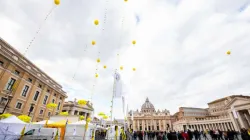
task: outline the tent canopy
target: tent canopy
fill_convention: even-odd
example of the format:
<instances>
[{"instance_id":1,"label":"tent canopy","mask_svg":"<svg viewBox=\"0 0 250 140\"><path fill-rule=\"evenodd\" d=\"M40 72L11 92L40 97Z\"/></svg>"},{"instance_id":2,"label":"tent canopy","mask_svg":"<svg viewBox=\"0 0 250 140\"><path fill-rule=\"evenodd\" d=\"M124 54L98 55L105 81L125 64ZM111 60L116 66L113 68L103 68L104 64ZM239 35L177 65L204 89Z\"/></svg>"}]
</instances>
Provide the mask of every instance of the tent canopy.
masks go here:
<instances>
[{"instance_id":1,"label":"tent canopy","mask_svg":"<svg viewBox=\"0 0 250 140\"><path fill-rule=\"evenodd\" d=\"M46 122L47 120L43 120L43 121L33 123L36 124L46 124ZM47 123L47 124L51 124L55 122L53 121L51 121L49 119ZM65 123L66 123L66 122L65 121Z\"/></svg>"},{"instance_id":2,"label":"tent canopy","mask_svg":"<svg viewBox=\"0 0 250 140\"><path fill-rule=\"evenodd\" d=\"M66 123L66 120L62 120L60 121L51 123L50 125L48 122L47 127L51 127L58 128L65 127ZM68 121L68 125L69 124L72 122Z\"/></svg>"},{"instance_id":3,"label":"tent canopy","mask_svg":"<svg viewBox=\"0 0 250 140\"><path fill-rule=\"evenodd\" d=\"M0 121L2 123L10 123L23 124L28 124L24 122L19 119L14 115L11 116L5 119L1 120Z\"/></svg>"}]
</instances>

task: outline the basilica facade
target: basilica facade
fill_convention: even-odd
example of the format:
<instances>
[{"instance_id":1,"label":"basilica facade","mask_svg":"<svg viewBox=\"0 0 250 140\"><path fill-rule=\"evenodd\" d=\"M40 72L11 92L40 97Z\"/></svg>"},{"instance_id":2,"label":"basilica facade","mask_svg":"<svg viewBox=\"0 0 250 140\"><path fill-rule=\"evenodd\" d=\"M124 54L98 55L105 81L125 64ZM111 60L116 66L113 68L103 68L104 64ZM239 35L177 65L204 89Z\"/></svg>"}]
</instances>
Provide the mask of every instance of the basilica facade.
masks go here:
<instances>
[{"instance_id":1,"label":"basilica facade","mask_svg":"<svg viewBox=\"0 0 250 140\"><path fill-rule=\"evenodd\" d=\"M159 110L156 111L153 104L150 102L148 98L147 97L145 103L141 106L141 110L132 111L132 110L128 112L127 118L128 122L128 126L132 129L136 131L162 131L171 130L172 126L172 121L176 119L172 116L171 116L169 111L167 110L166 109L161 111Z\"/></svg>"}]
</instances>

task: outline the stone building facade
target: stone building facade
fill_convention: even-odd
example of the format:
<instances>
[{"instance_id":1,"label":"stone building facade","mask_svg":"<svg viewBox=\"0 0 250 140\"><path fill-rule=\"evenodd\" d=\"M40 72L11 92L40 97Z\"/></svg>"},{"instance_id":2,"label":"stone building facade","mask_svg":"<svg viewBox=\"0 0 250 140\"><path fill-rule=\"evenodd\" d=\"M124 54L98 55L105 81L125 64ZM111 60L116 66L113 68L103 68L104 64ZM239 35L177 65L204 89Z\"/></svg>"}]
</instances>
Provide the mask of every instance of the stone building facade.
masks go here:
<instances>
[{"instance_id":1,"label":"stone building facade","mask_svg":"<svg viewBox=\"0 0 250 140\"><path fill-rule=\"evenodd\" d=\"M141 107L141 110L139 111L132 111L132 110L128 112L127 119L128 126L132 129L136 131L141 131L139 130L146 131L163 131L170 130L172 127L172 121L174 121L174 118L171 116L169 111L165 109L166 110L160 111L161 110L156 111L153 104L150 102L148 98L147 98L145 102Z\"/></svg>"},{"instance_id":2,"label":"stone building facade","mask_svg":"<svg viewBox=\"0 0 250 140\"><path fill-rule=\"evenodd\" d=\"M78 104L76 98L74 101L70 101L66 102L63 104L63 108L62 111L64 112L68 112L70 116L71 115L75 115L79 116L80 115L85 116L85 118L91 117L92 113L93 113L94 109L91 103L88 102L87 104L83 106L79 105Z\"/></svg>"},{"instance_id":3,"label":"stone building facade","mask_svg":"<svg viewBox=\"0 0 250 140\"><path fill-rule=\"evenodd\" d=\"M233 95L227 97L216 100L209 103L208 102L208 107L207 109L197 108L183 107L179 108L179 112L175 113L176 120L173 124L173 129L179 131L187 129L195 129L200 130L211 129L213 130L217 129L224 130L229 130L227 129L239 131L240 128L250 128L250 96L237 95Z\"/></svg>"},{"instance_id":4,"label":"stone building facade","mask_svg":"<svg viewBox=\"0 0 250 140\"><path fill-rule=\"evenodd\" d=\"M38 121L46 119L50 116L57 114L61 111L65 98L67 98L66 92L62 91L62 86L55 81L26 58L2 39L0 37L0 113L10 113L14 115L28 115L32 117L32 121ZM55 109L47 109L46 106L49 103L55 103L59 106Z\"/></svg>"}]
</instances>

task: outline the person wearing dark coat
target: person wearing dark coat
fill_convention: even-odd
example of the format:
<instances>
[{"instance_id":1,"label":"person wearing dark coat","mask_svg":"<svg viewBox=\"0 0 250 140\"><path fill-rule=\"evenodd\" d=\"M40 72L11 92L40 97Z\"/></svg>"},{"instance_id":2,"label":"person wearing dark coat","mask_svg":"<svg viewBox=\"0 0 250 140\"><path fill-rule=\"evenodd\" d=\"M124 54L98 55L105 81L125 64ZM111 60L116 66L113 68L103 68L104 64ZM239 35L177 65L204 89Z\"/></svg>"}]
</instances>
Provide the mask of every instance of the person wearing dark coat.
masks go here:
<instances>
[{"instance_id":1,"label":"person wearing dark coat","mask_svg":"<svg viewBox=\"0 0 250 140\"><path fill-rule=\"evenodd\" d=\"M195 130L194 133L195 140L200 140L200 132L197 130Z\"/></svg>"},{"instance_id":2,"label":"person wearing dark coat","mask_svg":"<svg viewBox=\"0 0 250 140\"><path fill-rule=\"evenodd\" d=\"M178 135L178 140L184 140L183 136L182 135L183 132L178 132L177 137Z\"/></svg>"},{"instance_id":3,"label":"person wearing dark coat","mask_svg":"<svg viewBox=\"0 0 250 140\"><path fill-rule=\"evenodd\" d=\"M227 132L227 136L228 140L234 140L234 132L233 132L229 130Z\"/></svg>"},{"instance_id":4,"label":"person wearing dark coat","mask_svg":"<svg viewBox=\"0 0 250 140\"><path fill-rule=\"evenodd\" d=\"M176 132L170 132L171 134L171 140L177 140L177 136Z\"/></svg>"},{"instance_id":5,"label":"person wearing dark coat","mask_svg":"<svg viewBox=\"0 0 250 140\"><path fill-rule=\"evenodd\" d=\"M188 128L188 133L187 131L189 139L192 140L193 138L193 134Z\"/></svg>"},{"instance_id":6,"label":"person wearing dark coat","mask_svg":"<svg viewBox=\"0 0 250 140\"><path fill-rule=\"evenodd\" d=\"M171 135L171 130L168 134L167 132L167 138L168 140L172 140Z\"/></svg>"},{"instance_id":7,"label":"person wearing dark coat","mask_svg":"<svg viewBox=\"0 0 250 140\"><path fill-rule=\"evenodd\" d=\"M241 136L242 140L250 140L250 137L247 130L244 128L242 129L241 129L240 133L241 131Z\"/></svg>"},{"instance_id":8,"label":"person wearing dark coat","mask_svg":"<svg viewBox=\"0 0 250 140\"><path fill-rule=\"evenodd\" d=\"M138 135L139 139L139 140L143 140L143 134L140 130Z\"/></svg>"}]
</instances>

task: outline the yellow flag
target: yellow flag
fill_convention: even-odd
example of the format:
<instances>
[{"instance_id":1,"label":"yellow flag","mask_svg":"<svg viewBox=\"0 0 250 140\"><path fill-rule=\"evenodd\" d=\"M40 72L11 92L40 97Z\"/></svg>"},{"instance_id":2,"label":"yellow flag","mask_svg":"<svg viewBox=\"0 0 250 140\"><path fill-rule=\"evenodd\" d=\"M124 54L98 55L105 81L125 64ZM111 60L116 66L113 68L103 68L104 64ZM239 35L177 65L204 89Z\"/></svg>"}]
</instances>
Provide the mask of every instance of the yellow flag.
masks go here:
<instances>
[{"instance_id":1,"label":"yellow flag","mask_svg":"<svg viewBox=\"0 0 250 140\"><path fill-rule=\"evenodd\" d=\"M24 126L21 132L21 135L20 140L23 140L23 138L25 131L25 126Z\"/></svg>"},{"instance_id":2,"label":"yellow flag","mask_svg":"<svg viewBox=\"0 0 250 140\"><path fill-rule=\"evenodd\" d=\"M18 84L17 80L12 87L11 90L14 91L16 90Z\"/></svg>"},{"instance_id":3,"label":"yellow flag","mask_svg":"<svg viewBox=\"0 0 250 140\"><path fill-rule=\"evenodd\" d=\"M58 140L58 128L56 134L56 135L54 140Z\"/></svg>"}]
</instances>

